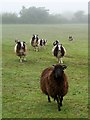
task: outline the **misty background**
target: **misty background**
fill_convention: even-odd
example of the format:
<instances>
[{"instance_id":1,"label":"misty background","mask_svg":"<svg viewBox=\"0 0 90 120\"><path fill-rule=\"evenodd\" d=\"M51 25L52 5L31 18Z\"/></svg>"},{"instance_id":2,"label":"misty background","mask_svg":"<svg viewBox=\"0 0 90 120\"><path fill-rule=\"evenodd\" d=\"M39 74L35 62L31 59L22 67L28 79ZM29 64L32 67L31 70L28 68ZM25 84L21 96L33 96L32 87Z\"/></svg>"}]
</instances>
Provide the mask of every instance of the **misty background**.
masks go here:
<instances>
[{"instance_id":1,"label":"misty background","mask_svg":"<svg viewBox=\"0 0 90 120\"><path fill-rule=\"evenodd\" d=\"M88 12L87 14L88 7L88 3L87 1L87 5L85 1L81 2L81 0L76 0L72 3L70 0L66 2L66 0L62 3L57 0L52 0L54 1L49 0L45 0L37 2L37 0L31 0L27 2L24 2L24 0L22 0L18 2L14 0L11 3L11 0L7 1L7 2L4 0L2 2L2 7L0 7L1 8L3 8L0 11L0 16L2 16L2 23L5 24L49 24L72 23L88 23Z\"/></svg>"}]
</instances>

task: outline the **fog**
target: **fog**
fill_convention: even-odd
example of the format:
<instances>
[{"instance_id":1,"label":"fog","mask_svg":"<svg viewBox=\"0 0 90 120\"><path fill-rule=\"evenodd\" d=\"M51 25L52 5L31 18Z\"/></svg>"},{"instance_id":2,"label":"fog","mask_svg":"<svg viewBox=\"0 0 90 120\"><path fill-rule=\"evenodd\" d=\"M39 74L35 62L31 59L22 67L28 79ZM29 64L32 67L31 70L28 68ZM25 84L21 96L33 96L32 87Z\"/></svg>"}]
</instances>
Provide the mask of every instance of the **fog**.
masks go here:
<instances>
[{"instance_id":1,"label":"fog","mask_svg":"<svg viewBox=\"0 0 90 120\"><path fill-rule=\"evenodd\" d=\"M61 13L60 14L62 13L71 12L72 15L72 12L77 12L75 11L82 10L86 12L84 13L88 13L88 0L62 0L64 1L56 0L0 0L0 13L5 12L12 12L12 13L14 12L18 14L22 7L23 6L25 6L27 8L32 6L39 7L45 7L45 8L50 10L48 11L52 14L57 14Z\"/></svg>"}]
</instances>

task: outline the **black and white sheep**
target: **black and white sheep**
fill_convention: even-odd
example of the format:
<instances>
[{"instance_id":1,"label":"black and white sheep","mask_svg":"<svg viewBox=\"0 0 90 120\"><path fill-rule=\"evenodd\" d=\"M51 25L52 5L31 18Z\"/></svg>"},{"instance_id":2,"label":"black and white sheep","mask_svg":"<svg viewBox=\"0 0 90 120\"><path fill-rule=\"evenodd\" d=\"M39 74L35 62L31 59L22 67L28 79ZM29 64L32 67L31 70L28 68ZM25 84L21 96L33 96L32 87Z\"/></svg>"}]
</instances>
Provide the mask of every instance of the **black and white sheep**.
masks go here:
<instances>
[{"instance_id":1,"label":"black and white sheep","mask_svg":"<svg viewBox=\"0 0 90 120\"><path fill-rule=\"evenodd\" d=\"M30 43L34 48L35 51L39 51L40 47L44 47L47 43L47 40L45 39L40 39L38 35L34 35L34 33L31 39L30 38Z\"/></svg>"},{"instance_id":2,"label":"black and white sheep","mask_svg":"<svg viewBox=\"0 0 90 120\"><path fill-rule=\"evenodd\" d=\"M15 44L14 50L17 56L19 56L20 60L21 63L23 60L26 61L26 58L25 58L27 51L27 46L25 42L24 41L20 41L17 39L15 40L16 46Z\"/></svg>"},{"instance_id":3,"label":"black and white sheep","mask_svg":"<svg viewBox=\"0 0 90 120\"><path fill-rule=\"evenodd\" d=\"M62 59L65 55L66 54L66 50L62 44L58 43L52 48L52 54L58 59L58 63L63 63Z\"/></svg>"},{"instance_id":4,"label":"black and white sheep","mask_svg":"<svg viewBox=\"0 0 90 120\"><path fill-rule=\"evenodd\" d=\"M39 36L38 35L34 35L34 33L31 39L30 38L30 43L32 46L32 48L33 46L35 51L39 51L39 43L38 39L39 41Z\"/></svg>"},{"instance_id":5,"label":"black and white sheep","mask_svg":"<svg viewBox=\"0 0 90 120\"><path fill-rule=\"evenodd\" d=\"M55 66L49 67L43 70L42 75L41 73L40 85L42 92L48 96L48 102L51 102L50 97L50 96L56 100L58 105L58 111L62 110L60 108L62 105L63 97L67 94L68 90L68 83L66 74L64 73L64 69L65 69L68 67L65 65L56 64Z\"/></svg>"},{"instance_id":6,"label":"black and white sheep","mask_svg":"<svg viewBox=\"0 0 90 120\"><path fill-rule=\"evenodd\" d=\"M40 47L42 47L46 45L47 44L47 40L45 39L39 39L39 43Z\"/></svg>"},{"instance_id":7,"label":"black and white sheep","mask_svg":"<svg viewBox=\"0 0 90 120\"><path fill-rule=\"evenodd\" d=\"M68 40L71 41L73 41L73 37L71 36L69 36Z\"/></svg>"}]
</instances>

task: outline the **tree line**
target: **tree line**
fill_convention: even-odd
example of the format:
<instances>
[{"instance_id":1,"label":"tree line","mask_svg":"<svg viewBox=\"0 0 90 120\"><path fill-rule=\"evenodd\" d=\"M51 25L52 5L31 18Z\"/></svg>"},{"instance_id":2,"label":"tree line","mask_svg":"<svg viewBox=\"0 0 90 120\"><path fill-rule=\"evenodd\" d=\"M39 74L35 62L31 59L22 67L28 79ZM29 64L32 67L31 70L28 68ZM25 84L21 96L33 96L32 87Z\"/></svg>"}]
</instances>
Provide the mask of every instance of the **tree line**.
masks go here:
<instances>
[{"instance_id":1,"label":"tree line","mask_svg":"<svg viewBox=\"0 0 90 120\"><path fill-rule=\"evenodd\" d=\"M67 23L87 23L88 21L88 16L89 15L85 14L85 12L81 10L74 13L73 13L72 17L69 18L69 14L67 15L68 17L67 17L62 14L50 14L48 9L47 9L44 7L31 7L27 8L24 6L23 5L21 10L20 10L19 14L13 13L2 13L2 23L5 24L57 24L64 23L62 24Z\"/></svg>"}]
</instances>

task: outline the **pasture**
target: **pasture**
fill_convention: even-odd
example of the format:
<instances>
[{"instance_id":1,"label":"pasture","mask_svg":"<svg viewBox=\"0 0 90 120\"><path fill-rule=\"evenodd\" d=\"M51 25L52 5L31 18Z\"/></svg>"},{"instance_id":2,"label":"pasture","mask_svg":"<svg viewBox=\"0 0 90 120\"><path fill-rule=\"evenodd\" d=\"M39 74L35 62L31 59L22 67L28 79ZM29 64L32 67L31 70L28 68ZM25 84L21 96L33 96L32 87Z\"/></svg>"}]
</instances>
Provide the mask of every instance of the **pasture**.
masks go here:
<instances>
[{"instance_id":1,"label":"pasture","mask_svg":"<svg viewBox=\"0 0 90 120\"><path fill-rule=\"evenodd\" d=\"M60 25L3 25L2 28L2 117L5 118L88 118L88 36L87 25L79 24L78 25L74 24L62 24ZM69 90L67 95L65 96L63 101L63 105L60 112L57 109L57 103L53 101L53 98L51 103L48 103L47 98L47 96L43 94L42 93L40 89L40 77L42 70L49 66L53 66L52 65L57 63L57 59L52 55L51 51L53 46L52 44L55 40L59 40L63 44L66 49L66 55L63 59L65 65L66 64L68 69L64 70L68 77L69 86ZM17 38L26 42L27 44L28 49L26 59L27 57L27 62L20 63L17 56L16 56L14 52L15 40ZM37 34L41 37L39 38L44 38L48 40L46 47L41 49L40 50L39 52L35 52L29 42L29 41L32 36L32 34ZM72 35L74 39L74 41L68 41L68 35Z\"/></svg>"}]
</instances>

